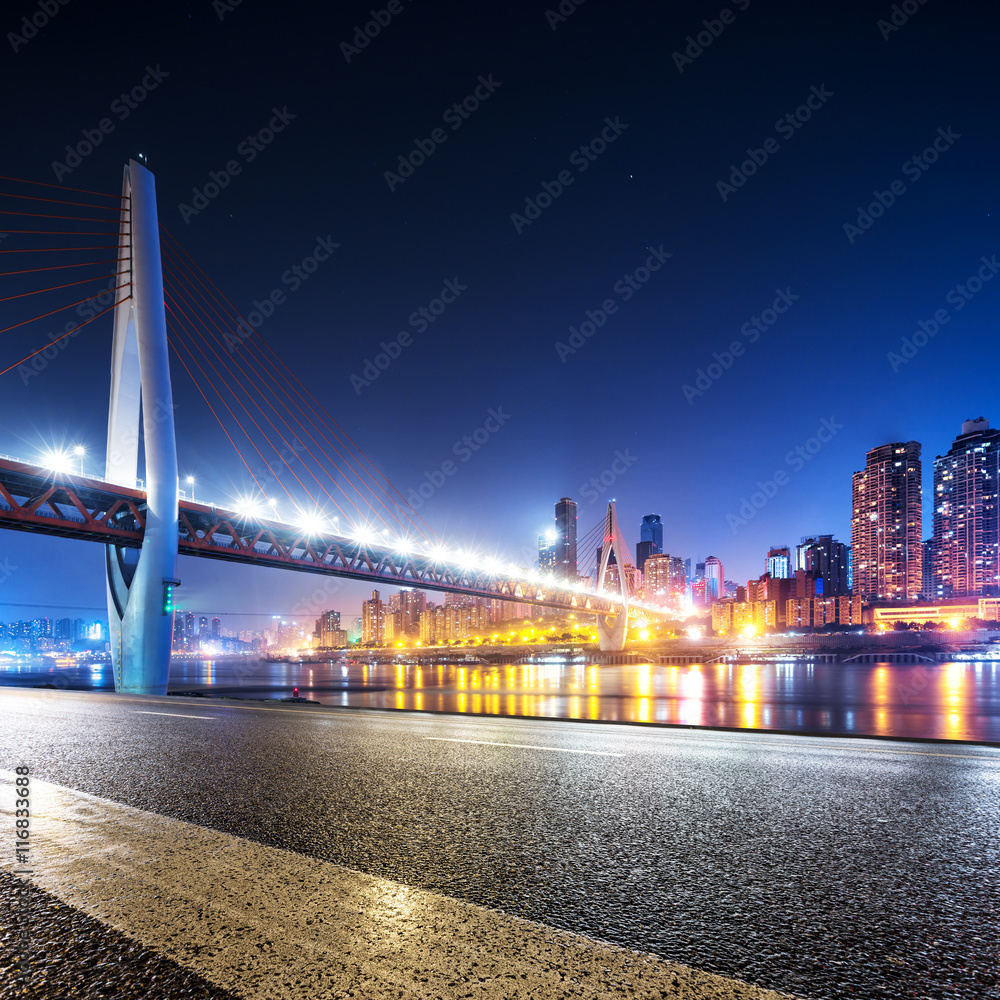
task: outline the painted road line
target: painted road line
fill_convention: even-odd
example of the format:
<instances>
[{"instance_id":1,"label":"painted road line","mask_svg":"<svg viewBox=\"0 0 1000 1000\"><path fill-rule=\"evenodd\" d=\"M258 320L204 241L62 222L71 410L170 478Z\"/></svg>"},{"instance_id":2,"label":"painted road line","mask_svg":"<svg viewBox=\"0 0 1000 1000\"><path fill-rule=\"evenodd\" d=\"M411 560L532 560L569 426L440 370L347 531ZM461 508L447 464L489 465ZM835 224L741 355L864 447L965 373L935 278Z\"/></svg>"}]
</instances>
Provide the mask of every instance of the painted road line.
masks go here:
<instances>
[{"instance_id":1,"label":"painted road line","mask_svg":"<svg viewBox=\"0 0 1000 1000\"><path fill-rule=\"evenodd\" d=\"M135 710L133 714L147 714L151 715L197 719L214 719L216 716L204 716L184 715L173 713L157 712L151 711Z\"/></svg>"},{"instance_id":2,"label":"painted road line","mask_svg":"<svg viewBox=\"0 0 1000 1000\"><path fill-rule=\"evenodd\" d=\"M484 1000L539 1000L572 995L592 1000L611 995L666 996L686 1000L789 1000L785 995L461 901L107 800L32 778L32 883L245 1000L299 1000L303 997L362 995L369 1000L426 1000L473 992ZM0 770L0 812L6 829L13 829L14 773ZM13 851L0 856L0 867L12 868Z\"/></svg>"},{"instance_id":3,"label":"painted road line","mask_svg":"<svg viewBox=\"0 0 1000 1000\"><path fill-rule=\"evenodd\" d=\"M696 743L716 746L734 744L760 747L765 748L780 747L831 753L842 752L861 752L968 759L1000 763L1000 755L940 753L929 751L903 750L863 747L852 745L821 745L821 741L826 741L827 737L803 735L803 742L793 744L773 741L764 732L761 739L754 740L725 737L713 739L698 735L684 736L673 732L640 738L664 740L671 737L681 742ZM813 739L817 742L805 742Z\"/></svg>"},{"instance_id":4,"label":"painted road line","mask_svg":"<svg viewBox=\"0 0 1000 1000\"><path fill-rule=\"evenodd\" d=\"M425 737L426 740L462 743L532 749L555 752L559 752L624 757L625 753L560 748L548 746L529 745L466 739L431 737Z\"/></svg>"}]
</instances>

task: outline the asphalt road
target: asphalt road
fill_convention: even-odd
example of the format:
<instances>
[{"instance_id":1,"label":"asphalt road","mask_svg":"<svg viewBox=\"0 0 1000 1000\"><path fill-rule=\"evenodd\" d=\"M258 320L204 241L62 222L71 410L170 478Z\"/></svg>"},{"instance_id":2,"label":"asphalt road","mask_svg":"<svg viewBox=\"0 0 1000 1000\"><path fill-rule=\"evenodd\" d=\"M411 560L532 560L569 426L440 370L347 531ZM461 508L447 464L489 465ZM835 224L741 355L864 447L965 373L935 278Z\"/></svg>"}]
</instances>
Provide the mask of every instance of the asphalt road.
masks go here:
<instances>
[{"instance_id":1,"label":"asphalt road","mask_svg":"<svg viewBox=\"0 0 1000 1000\"><path fill-rule=\"evenodd\" d=\"M5 690L0 698L0 768L29 764L35 777L143 809L546 923L802 997L958 997L981 1000L1000 996L1000 750L988 747L635 728L611 725L385 713L297 706L251 706L183 698L141 699L102 694Z\"/></svg>"}]
</instances>

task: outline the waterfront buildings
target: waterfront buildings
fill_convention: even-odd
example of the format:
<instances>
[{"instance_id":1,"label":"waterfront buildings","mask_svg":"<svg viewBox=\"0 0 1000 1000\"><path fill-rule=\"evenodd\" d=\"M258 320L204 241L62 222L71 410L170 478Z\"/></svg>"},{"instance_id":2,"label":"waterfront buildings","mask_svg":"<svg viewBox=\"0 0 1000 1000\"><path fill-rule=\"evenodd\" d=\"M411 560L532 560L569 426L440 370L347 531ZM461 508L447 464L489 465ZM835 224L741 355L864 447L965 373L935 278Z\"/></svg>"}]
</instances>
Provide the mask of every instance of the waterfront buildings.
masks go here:
<instances>
[{"instance_id":1,"label":"waterfront buildings","mask_svg":"<svg viewBox=\"0 0 1000 1000\"><path fill-rule=\"evenodd\" d=\"M646 560L651 556L663 553L663 528L660 514L648 514L643 517L640 527L640 540L636 546L636 556L635 563L639 571L644 573Z\"/></svg>"},{"instance_id":2,"label":"waterfront buildings","mask_svg":"<svg viewBox=\"0 0 1000 1000\"><path fill-rule=\"evenodd\" d=\"M556 567L556 529L549 529L538 537L538 572L545 574L554 572Z\"/></svg>"},{"instance_id":3,"label":"waterfront buildings","mask_svg":"<svg viewBox=\"0 0 1000 1000\"><path fill-rule=\"evenodd\" d=\"M571 498L562 497L555 506L555 560L554 571L557 576L575 583L577 579L577 505Z\"/></svg>"},{"instance_id":4,"label":"waterfront buildings","mask_svg":"<svg viewBox=\"0 0 1000 1000\"><path fill-rule=\"evenodd\" d=\"M850 550L847 545L834 539L832 535L819 535L811 537L804 537L797 547L795 569L802 570L811 575L817 580L816 594L825 597L841 597L851 594L849 579Z\"/></svg>"},{"instance_id":5,"label":"waterfront buildings","mask_svg":"<svg viewBox=\"0 0 1000 1000\"><path fill-rule=\"evenodd\" d=\"M788 547L773 546L769 549L766 559L766 573L775 578L788 578L794 575L790 551Z\"/></svg>"},{"instance_id":6,"label":"waterfront buildings","mask_svg":"<svg viewBox=\"0 0 1000 1000\"><path fill-rule=\"evenodd\" d=\"M991 429L987 420L981 417L965 422L947 454L935 457L933 465L933 535L928 552L932 577L929 596L935 598L994 596L1000 593L1000 460L1000 429Z\"/></svg>"},{"instance_id":7,"label":"waterfront buildings","mask_svg":"<svg viewBox=\"0 0 1000 1000\"><path fill-rule=\"evenodd\" d=\"M714 556L710 556L705 559L704 568L705 592L704 603L710 604L725 597L725 584L724 569L721 560Z\"/></svg>"},{"instance_id":8,"label":"waterfront buildings","mask_svg":"<svg viewBox=\"0 0 1000 1000\"><path fill-rule=\"evenodd\" d=\"M679 609L686 596L685 564L681 558L664 554L653 554L647 558L643 575L643 587L646 599L654 603Z\"/></svg>"},{"instance_id":9,"label":"waterfront buildings","mask_svg":"<svg viewBox=\"0 0 1000 1000\"><path fill-rule=\"evenodd\" d=\"M885 444L868 451L865 469L852 474L852 530L854 594L865 600L899 600L919 597L922 587L921 446L917 441Z\"/></svg>"},{"instance_id":10,"label":"waterfront buildings","mask_svg":"<svg viewBox=\"0 0 1000 1000\"><path fill-rule=\"evenodd\" d=\"M363 645L382 645L385 637L385 607L380 598L379 590L373 590L371 598L362 603L362 618L361 641Z\"/></svg>"}]
</instances>

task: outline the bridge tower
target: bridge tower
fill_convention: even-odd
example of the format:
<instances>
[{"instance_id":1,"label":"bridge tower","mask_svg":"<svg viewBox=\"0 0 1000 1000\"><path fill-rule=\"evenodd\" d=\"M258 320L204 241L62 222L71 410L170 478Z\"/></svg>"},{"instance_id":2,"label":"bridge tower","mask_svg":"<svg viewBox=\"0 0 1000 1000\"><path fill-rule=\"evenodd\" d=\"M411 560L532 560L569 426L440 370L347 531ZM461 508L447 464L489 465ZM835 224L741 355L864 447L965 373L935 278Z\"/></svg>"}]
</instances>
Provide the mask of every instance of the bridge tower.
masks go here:
<instances>
[{"instance_id":1,"label":"bridge tower","mask_svg":"<svg viewBox=\"0 0 1000 1000\"><path fill-rule=\"evenodd\" d=\"M597 587L603 591L603 580L613 552L618 569L618 585L622 608L621 612L615 616L598 617L598 632L601 651L619 651L624 650L627 638L627 627L629 607L629 576L626 572L626 565L631 563L629 548L620 531L617 519L615 503L612 499L608 505L603 536L601 561L598 568Z\"/></svg>"},{"instance_id":2,"label":"bridge tower","mask_svg":"<svg viewBox=\"0 0 1000 1000\"><path fill-rule=\"evenodd\" d=\"M145 166L131 159L124 170L119 256L130 280L121 282L115 309L106 469L106 480L134 487L138 472L141 411L146 494L145 531L141 550L106 545L107 590L112 658L116 692L166 694L173 625L172 600L178 549L178 483L175 434L154 177Z\"/></svg>"}]
</instances>

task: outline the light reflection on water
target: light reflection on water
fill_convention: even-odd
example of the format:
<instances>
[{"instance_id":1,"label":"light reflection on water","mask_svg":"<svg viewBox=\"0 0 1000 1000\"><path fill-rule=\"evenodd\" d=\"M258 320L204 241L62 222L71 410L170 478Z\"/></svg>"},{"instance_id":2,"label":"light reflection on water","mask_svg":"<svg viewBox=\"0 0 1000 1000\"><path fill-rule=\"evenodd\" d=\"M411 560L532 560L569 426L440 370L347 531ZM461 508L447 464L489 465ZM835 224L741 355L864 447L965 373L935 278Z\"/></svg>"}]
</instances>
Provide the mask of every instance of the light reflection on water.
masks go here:
<instances>
[{"instance_id":1,"label":"light reflection on water","mask_svg":"<svg viewBox=\"0 0 1000 1000\"><path fill-rule=\"evenodd\" d=\"M301 696L330 705L501 715L877 735L929 737L1000 742L1000 662L929 664L845 664L801 662L599 666L568 658L547 657L542 661L511 666L339 661L312 663L271 663L236 660L176 660L171 664L170 690L247 698L288 698L297 685ZM60 666L41 661L0 666L0 682L24 685L48 683L61 688L114 690L110 664L101 663Z\"/></svg>"}]
</instances>

